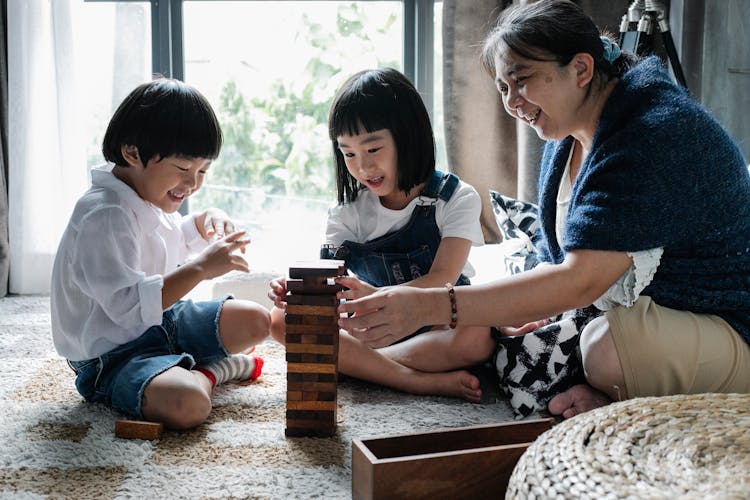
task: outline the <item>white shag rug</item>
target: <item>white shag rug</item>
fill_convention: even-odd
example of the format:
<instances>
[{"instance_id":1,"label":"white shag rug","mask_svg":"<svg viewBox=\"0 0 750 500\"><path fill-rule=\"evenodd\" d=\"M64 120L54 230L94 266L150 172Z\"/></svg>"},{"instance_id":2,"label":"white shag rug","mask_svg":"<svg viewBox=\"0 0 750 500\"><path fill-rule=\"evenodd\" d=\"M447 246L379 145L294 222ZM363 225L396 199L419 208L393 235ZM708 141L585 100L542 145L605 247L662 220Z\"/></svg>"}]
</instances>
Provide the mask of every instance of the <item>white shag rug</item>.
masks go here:
<instances>
[{"instance_id":1,"label":"white shag rug","mask_svg":"<svg viewBox=\"0 0 750 500\"><path fill-rule=\"evenodd\" d=\"M121 415L103 407L86 403L74 389L74 374L54 350L51 340L48 296L11 296L0 299L0 353L2 373L0 380L0 498L226 498L258 498L269 499L316 498L351 498L351 439L514 420L512 412L504 399L476 405L456 399L414 396L349 379L341 381L338 394L338 434L331 438L285 438L286 363L282 346L269 341L259 346L257 351L266 361L262 378L252 385L225 385L216 389L212 414L206 423L188 432L166 431L160 441L125 440L114 437L114 423Z\"/></svg>"}]
</instances>

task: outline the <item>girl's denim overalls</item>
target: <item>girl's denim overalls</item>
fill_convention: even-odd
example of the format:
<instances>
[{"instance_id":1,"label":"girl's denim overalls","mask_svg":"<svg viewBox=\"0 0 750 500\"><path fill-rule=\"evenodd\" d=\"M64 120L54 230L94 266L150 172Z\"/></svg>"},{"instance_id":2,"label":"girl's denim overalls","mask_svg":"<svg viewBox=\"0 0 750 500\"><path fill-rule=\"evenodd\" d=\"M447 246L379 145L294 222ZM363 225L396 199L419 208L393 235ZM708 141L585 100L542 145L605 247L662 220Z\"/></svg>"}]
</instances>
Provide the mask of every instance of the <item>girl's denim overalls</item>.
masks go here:
<instances>
[{"instance_id":1,"label":"girl's denim overalls","mask_svg":"<svg viewBox=\"0 0 750 500\"><path fill-rule=\"evenodd\" d=\"M400 229L364 243L358 243L346 240L337 249L325 245L321 250L321 258L331 258L344 260L347 268L356 274L358 278L377 287L401 284L418 278L428 273L436 255L441 239L441 234L435 219L435 204L438 198L448 202L460 182L455 174L441 172L436 170L419 197L419 201L406 225ZM461 285L469 284L469 279L462 274L456 284Z\"/></svg>"}]
</instances>

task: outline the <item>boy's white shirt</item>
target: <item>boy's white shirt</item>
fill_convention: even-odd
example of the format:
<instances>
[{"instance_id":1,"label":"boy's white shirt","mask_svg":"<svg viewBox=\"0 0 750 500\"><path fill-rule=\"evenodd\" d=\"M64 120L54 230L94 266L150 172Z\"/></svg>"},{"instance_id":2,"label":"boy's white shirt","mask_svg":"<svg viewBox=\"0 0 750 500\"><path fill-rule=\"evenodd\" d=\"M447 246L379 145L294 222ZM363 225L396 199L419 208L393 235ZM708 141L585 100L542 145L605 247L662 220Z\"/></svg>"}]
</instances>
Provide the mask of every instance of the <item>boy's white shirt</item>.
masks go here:
<instances>
[{"instance_id":1,"label":"boy's white shirt","mask_svg":"<svg viewBox=\"0 0 750 500\"><path fill-rule=\"evenodd\" d=\"M54 345L59 354L74 362L94 358L137 338L151 326L161 324L163 276L185 261L191 252L199 251L208 245L196 228L194 216L181 216L177 213L168 214L144 200L131 188L112 174L113 164L92 168L92 186L78 201L60 243L53 268L51 292L51 322Z\"/></svg>"},{"instance_id":2,"label":"boy's white shirt","mask_svg":"<svg viewBox=\"0 0 750 500\"><path fill-rule=\"evenodd\" d=\"M460 181L453 195L448 201L416 198L401 210L394 210L383 207L378 196L368 189L361 190L353 203L332 206L328 212L326 227L325 243L338 246L346 240L362 243L372 240L404 227L411 217L414 208L418 205L435 202L436 223L441 232L441 237L451 237L464 238L472 242L473 247L485 244L480 222L481 200L474 187L464 182ZM467 261L463 273L470 277L475 274L471 266Z\"/></svg>"}]
</instances>

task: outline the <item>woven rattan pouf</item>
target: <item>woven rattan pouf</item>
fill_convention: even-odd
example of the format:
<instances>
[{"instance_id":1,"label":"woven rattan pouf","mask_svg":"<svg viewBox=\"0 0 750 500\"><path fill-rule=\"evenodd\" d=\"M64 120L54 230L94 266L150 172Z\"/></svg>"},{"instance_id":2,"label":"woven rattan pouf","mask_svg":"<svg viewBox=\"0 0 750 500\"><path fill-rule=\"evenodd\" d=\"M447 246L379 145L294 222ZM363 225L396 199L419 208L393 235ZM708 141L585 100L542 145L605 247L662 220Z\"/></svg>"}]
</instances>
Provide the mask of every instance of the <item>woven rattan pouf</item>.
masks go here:
<instances>
[{"instance_id":1,"label":"woven rattan pouf","mask_svg":"<svg viewBox=\"0 0 750 500\"><path fill-rule=\"evenodd\" d=\"M516 499L553 498L597 499L612 498L750 498L750 395L730 394L702 394L697 395L639 398L613 404L590 411L563 422L541 435L522 455L511 476L506 497Z\"/></svg>"}]
</instances>

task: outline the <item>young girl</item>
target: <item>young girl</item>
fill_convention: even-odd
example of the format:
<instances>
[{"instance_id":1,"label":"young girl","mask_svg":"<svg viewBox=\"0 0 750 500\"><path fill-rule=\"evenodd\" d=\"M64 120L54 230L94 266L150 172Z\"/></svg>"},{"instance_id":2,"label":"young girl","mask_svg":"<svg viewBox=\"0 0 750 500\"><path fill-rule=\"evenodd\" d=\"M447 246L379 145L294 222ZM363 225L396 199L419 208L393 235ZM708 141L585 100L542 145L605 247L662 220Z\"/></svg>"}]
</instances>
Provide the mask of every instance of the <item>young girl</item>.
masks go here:
<instances>
[{"instance_id":1,"label":"young girl","mask_svg":"<svg viewBox=\"0 0 750 500\"><path fill-rule=\"evenodd\" d=\"M134 89L119 106L109 124L103 142L104 158L111 163L92 170L92 186L79 200L60 243L53 270L51 293L52 334L55 346L76 373L76 388L87 401L105 404L134 418L160 422L171 428L190 428L204 422L211 409L210 395L215 384L234 379L255 379L260 375L263 359L242 353L269 335L270 318L267 310L254 302L224 299L197 303L180 299L201 281L219 276L233 270L249 270L246 261L238 254L249 242L222 211L214 209L182 218L176 212L183 201L200 188L212 161L219 153L222 141L221 130L208 101L196 90L176 80L157 79ZM199 253L193 260L185 261L189 251Z\"/></svg>"},{"instance_id":2,"label":"young girl","mask_svg":"<svg viewBox=\"0 0 750 500\"><path fill-rule=\"evenodd\" d=\"M358 72L344 84L335 97L329 116L329 132L336 161L338 205L329 210L323 258L341 258L356 276L337 278L348 290L339 293L339 298L352 299L370 294L378 287L398 285L429 287L469 283L462 271L470 271L467 260L471 245L483 245L483 236L479 225L480 199L474 188L450 174L435 171L434 139L427 111L417 91L404 75L392 68ZM457 331L445 325L420 330L410 338L398 343L385 332L373 350L343 331L340 338L339 371L344 374L417 394L449 395L475 402L480 400L479 380L463 369L485 360L492 354L495 345L487 332ZM285 279L272 281L269 296L277 306L272 312L272 335L283 343Z\"/></svg>"}]
</instances>

